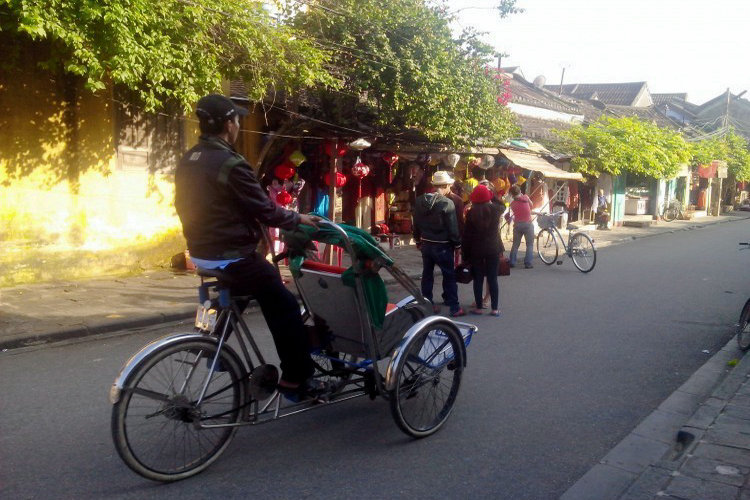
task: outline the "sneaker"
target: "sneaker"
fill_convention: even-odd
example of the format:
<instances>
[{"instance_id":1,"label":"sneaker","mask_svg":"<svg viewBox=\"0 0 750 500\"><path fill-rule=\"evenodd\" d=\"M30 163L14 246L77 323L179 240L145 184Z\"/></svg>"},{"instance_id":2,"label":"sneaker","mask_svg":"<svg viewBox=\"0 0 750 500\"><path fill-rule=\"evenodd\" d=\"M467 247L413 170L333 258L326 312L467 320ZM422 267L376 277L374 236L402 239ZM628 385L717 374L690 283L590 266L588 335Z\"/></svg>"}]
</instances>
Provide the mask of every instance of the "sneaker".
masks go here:
<instances>
[{"instance_id":1,"label":"sneaker","mask_svg":"<svg viewBox=\"0 0 750 500\"><path fill-rule=\"evenodd\" d=\"M495 317L500 317L501 314L499 310L493 310L488 314Z\"/></svg>"},{"instance_id":2,"label":"sneaker","mask_svg":"<svg viewBox=\"0 0 750 500\"><path fill-rule=\"evenodd\" d=\"M459 308L459 309L455 311L450 313L450 316L453 317L458 317L465 316L466 314L466 312L461 308Z\"/></svg>"},{"instance_id":3,"label":"sneaker","mask_svg":"<svg viewBox=\"0 0 750 500\"><path fill-rule=\"evenodd\" d=\"M526 264L525 267L527 269L532 269L533 267L533 265L531 264Z\"/></svg>"}]
</instances>

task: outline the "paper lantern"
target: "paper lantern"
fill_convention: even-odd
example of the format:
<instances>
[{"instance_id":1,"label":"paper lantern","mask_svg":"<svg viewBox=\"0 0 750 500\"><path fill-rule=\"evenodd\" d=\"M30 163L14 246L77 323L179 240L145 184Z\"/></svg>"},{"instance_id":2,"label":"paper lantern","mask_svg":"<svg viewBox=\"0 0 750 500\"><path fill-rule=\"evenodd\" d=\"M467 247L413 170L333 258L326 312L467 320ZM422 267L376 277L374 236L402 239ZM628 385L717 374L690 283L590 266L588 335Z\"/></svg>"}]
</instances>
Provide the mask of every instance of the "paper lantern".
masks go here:
<instances>
[{"instance_id":1,"label":"paper lantern","mask_svg":"<svg viewBox=\"0 0 750 500\"><path fill-rule=\"evenodd\" d=\"M370 142L362 138L359 138L349 143L348 145L352 150L359 151L369 148L372 144Z\"/></svg>"},{"instance_id":2,"label":"paper lantern","mask_svg":"<svg viewBox=\"0 0 750 500\"><path fill-rule=\"evenodd\" d=\"M452 154L446 155L446 156L443 160L443 162L447 167L451 169L455 169L456 166L460 159L460 155L454 153Z\"/></svg>"},{"instance_id":3,"label":"paper lantern","mask_svg":"<svg viewBox=\"0 0 750 500\"><path fill-rule=\"evenodd\" d=\"M358 178L362 178L368 175L370 171L370 167L360 161L357 161L352 168L352 175Z\"/></svg>"},{"instance_id":4,"label":"paper lantern","mask_svg":"<svg viewBox=\"0 0 750 500\"><path fill-rule=\"evenodd\" d=\"M294 164L295 167L297 167L301 164L306 161L306 158L303 153L299 150L295 150L294 152L289 155L289 161Z\"/></svg>"},{"instance_id":5,"label":"paper lantern","mask_svg":"<svg viewBox=\"0 0 750 500\"><path fill-rule=\"evenodd\" d=\"M337 171L336 176L336 183L335 187L338 188L343 187L346 183L347 180L345 175ZM331 179L330 172L325 174L324 179L326 185L331 186Z\"/></svg>"},{"instance_id":6,"label":"paper lantern","mask_svg":"<svg viewBox=\"0 0 750 500\"><path fill-rule=\"evenodd\" d=\"M494 165L495 161L494 157L490 155L484 155L481 159L479 165L480 168L486 170L490 168Z\"/></svg>"},{"instance_id":7,"label":"paper lantern","mask_svg":"<svg viewBox=\"0 0 750 500\"><path fill-rule=\"evenodd\" d=\"M358 158L352 168L352 175L357 178L358 184L358 199L362 197L362 187L361 189L362 182L362 178L368 175L370 171L369 167Z\"/></svg>"},{"instance_id":8,"label":"paper lantern","mask_svg":"<svg viewBox=\"0 0 750 500\"><path fill-rule=\"evenodd\" d=\"M388 166L393 167L394 164L399 160L399 156L397 154L390 152L385 152L387 153L383 153L382 158Z\"/></svg>"},{"instance_id":9,"label":"paper lantern","mask_svg":"<svg viewBox=\"0 0 750 500\"><path fill-rule=\"evenodd\" d=\"M274 172L274 176L282 180L286 180L291 178L295 175L296 171L294 164L288 161L275 167Z\"/></svg>"},{"instance_id":10,"label":"paper lantern","mask_svg":"<svg viewBox=\"0 0 750 500\"><path fill-rule=\"evenodd\" d=\"M340 157L345 155L348 149L345 144L339 144L337 149L334 150L334 142L326 142L325 147L325 153L330 157L335 155Z\"/></svg>"},{"instance_id":11,"label":"paper lantern","mask_svg":"<svg viewBox=\"0 0 750 500\"><path fill-rule=\"evenodd\" d=\"M276 198L276 202L280 205L285 206L291 203L293 199L292 195L285 190L287 189L283 189L277 194Z\"/></svg>"}]
</instances>

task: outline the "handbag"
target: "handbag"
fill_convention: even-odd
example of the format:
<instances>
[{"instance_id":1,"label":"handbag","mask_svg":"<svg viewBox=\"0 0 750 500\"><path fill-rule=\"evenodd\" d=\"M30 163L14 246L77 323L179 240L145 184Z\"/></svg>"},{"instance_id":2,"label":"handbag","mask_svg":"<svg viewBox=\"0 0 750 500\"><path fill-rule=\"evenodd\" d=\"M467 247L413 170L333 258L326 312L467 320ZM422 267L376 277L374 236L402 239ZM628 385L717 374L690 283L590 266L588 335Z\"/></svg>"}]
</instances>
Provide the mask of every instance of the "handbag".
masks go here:
<instances>
[{"instance_id":1,"label":"handbag","mask_svg":"<svg viewBox=\"0 0 750 500\"><path fill-rule=\"evenodd\" d=\"M498 276L506 276L510 275L510 263L508 258L501 253L500 255L498 269Z\"/></svg>"},{"instance_id":2,"label":"handbag","mask_svg":"<svg viewBox=\"0 0 750 500\"><path fill-rule=\"evenodd\" d=\"M471 266L468 262L463 262L458 264L455 268L456 280L458 283L467 284L472 282L473 278L471 270Z\"/></svg>"}]
</instances>

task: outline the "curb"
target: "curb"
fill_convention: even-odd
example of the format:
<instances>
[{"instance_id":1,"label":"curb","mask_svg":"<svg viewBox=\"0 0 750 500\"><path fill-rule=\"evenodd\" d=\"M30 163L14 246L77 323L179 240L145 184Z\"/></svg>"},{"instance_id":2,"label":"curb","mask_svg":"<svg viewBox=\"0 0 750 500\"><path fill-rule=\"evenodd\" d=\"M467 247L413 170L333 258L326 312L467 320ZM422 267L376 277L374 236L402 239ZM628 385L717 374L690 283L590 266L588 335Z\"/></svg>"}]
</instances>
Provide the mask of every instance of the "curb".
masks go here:
<instances>
[{"instance_id":1,"label":"curb","mask_svg":"<svg viewBox=\"0 0 750 500\"><path fill-rule=\"evenodd\" d=\"M604 500L650 498L656 497L682 463L690 450L736 390L750 371L750 357L745 357L739 349L734 335L728 342L637 426L561 496L561 500ZM738 358L742 361L732 368L727 368L729 360Z\"/></svg>"},{"instance_id":2,"label":"curb","mask_svg":"<svg viewBox=\"0 0 750 500\"><path fill-rule=\"evenodd\" d=\"M14 335L0 340L0 351L36 346L118 331L145 327L190 319L194 317L196 309L194 305L163 313L142 314L124 318L95 320L89 323L36 333ZM251 312L259 307L256 300L252 300L244 312ZM386 286L397 283L396 278L388 277L383 280ZM421 273L407 275L412 279L419 280ZM299 293L292 291L296 298L300 300Z\"/></svg>"}]
</instances>

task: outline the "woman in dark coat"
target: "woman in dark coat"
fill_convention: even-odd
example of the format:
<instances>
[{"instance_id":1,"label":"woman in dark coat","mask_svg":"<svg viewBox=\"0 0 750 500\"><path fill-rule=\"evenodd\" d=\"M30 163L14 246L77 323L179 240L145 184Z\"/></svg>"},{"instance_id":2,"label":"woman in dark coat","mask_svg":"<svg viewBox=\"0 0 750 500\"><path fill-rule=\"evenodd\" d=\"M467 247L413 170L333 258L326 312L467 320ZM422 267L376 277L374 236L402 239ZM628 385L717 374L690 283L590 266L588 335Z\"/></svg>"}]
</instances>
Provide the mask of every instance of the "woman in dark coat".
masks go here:
<instances>
[{"instance_id":1,"label":"woman in dark coat","mask_svg":"<svg viewBox=\"0 0 750 500\"><path fill-rule=\"evenodd\" d=\"M470 311L474 314L482 314L482 294L485 277L489 287L491 303L491 315L500 317L499 304L499 290L497 277L500 254L503 248L499 232L500 220L505 208L503 204L491 202L494 196L489 188L480 184L471 192L470 199L472 205L466 215L462 245L463 260L471 264L473 279L473 288L475 299L475 308Z\"/></svg>"}]
</instances>

